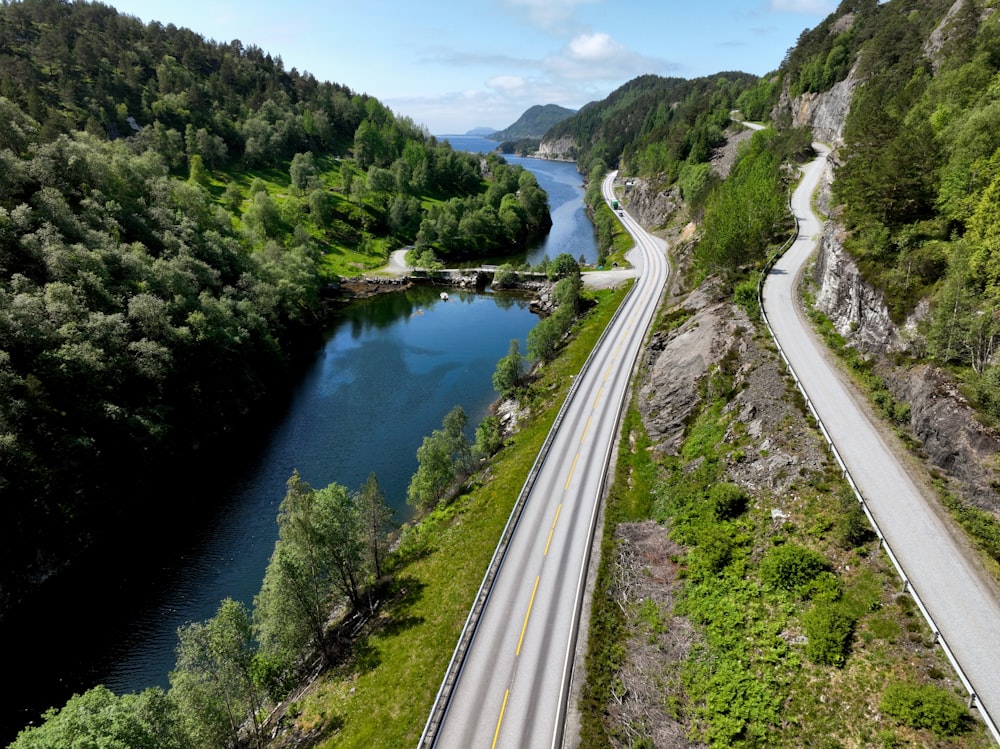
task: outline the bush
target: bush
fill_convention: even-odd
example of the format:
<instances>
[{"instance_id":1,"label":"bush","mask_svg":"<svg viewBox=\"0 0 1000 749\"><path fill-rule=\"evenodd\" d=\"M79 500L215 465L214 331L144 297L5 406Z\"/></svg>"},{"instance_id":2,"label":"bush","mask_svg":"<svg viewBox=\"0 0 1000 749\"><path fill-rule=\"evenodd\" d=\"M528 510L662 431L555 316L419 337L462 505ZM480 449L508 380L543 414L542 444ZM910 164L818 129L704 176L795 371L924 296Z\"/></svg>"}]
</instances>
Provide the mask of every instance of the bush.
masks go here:
<instances>
[{"instance_id":1,"label":"bush","mask_svg":"<svg viewBox=\"0 0 1000 749\"><path fill-rule=\"evenodd\" d=\"M733 542L731 536L731 529L724 526L711 525L701 531L697 540L697 544L688 556L689 575L696 580L702 580L714 577L723 571L733 558Z\"/></svg>"},{"instance_id":2,"label":"bush","mask_svg":"<svg viewBox=\"0 0 1000 749\"><path fill-rule=\"evenodd\" d=\"M495 271L492 286L497 289L509 287L514 285L520 280L517 272L511 264L506 263L499 266Z\"/></svg>"},{"instance_id":3,"label":"bush","mask_svg":"<svg viewBox=\"0 0 1000 749\"><path fill-rule=\"evenodd\" d=\"M967 709L955 695L933 685L922 685L918 686L900 683L895 683L886 688L881 701L880 708L883 712L910 727L920 729L929 729L938 737L954 736L966 729L970 720Z\"/></svg>"},{"instance_id":4,"label":"bush","mask_svg":"<svg viewBox=\"0 0 1000 749\"><path fill-rule=\"evenodd\" d=\"M476 457L483 458L489 457L496 453L503 446L504 438L502 427L499 417L492 415L485 418L478 426L476 430L473 452Z\"/></svg>"},{"instance_id":5,"label":"bush","mask_svg":"<svg viewBox=\"0 0 1000 749\"><path fill-rule=\"evenodd\" d=\"M761 313L758 294L758 285L756 280L752 278L736 284L733 290L733 300L736 304L744 309L751 320L757 320L761 318Z\"/></svg>"},{"instance_id":6,"label":"bush","mask_svg":"<svg viewBox=\"0 0 1000 749\"><path fill-rule=\"evenodd\" d=\"M791 591L803 591L820 573L829 571L829 564L824 556L810 549L793 544L785 544L772 549L765 555L760 564L761 577L765 584Z\"/></svg>"},{"instance_id":7,"label":"bush","mask_svg":"<svg viewBox=\"0 0 1000 749\"><path fill-rule=\"evenodd\" d=\"M802 616L803 623L808 641L805 650L807 658L818 664L842 667L846 661L855 627L855 619L846 612L841 605L822 603L816 605Z\"/></svg>"},{"instance_id":8,"label":"bush","mask_svg":"<svg viewBox=\"0 0 1000 749\"><path fill-rule=\"evenodd\" d=\"M747 504L747 498L742 488L733 483L721 483L713 486L709 493L709 500L712 514L716 520L727 520L737 517L745 511Z\"/></svg>"}]
</instances>

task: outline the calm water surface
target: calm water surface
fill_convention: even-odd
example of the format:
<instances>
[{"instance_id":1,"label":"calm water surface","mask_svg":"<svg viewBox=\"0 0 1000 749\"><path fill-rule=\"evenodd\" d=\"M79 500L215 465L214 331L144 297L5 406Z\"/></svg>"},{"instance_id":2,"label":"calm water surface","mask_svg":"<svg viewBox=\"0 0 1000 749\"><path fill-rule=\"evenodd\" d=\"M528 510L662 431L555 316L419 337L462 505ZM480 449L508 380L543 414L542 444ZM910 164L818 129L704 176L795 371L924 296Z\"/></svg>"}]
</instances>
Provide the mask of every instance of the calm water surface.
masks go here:
<instances>
[{"instance_id":1,"label":"calm water surface","mask_svg":"<svg viewBox=\"0 0 1000 749\"><path fill-rule=\"evenodd\" d=\"M589 264L596 262L597 250L593 227L584 209L583 177L578 171L575 163L505 155L505 159L512 164L518 164L534 173L539 184L548 194L553 225L550 231L529 249L524 255L513 259L534 265L540 263L547 255L551 260L560 254L566 253ZM448 141L455 150L486 153L496 150L497 142L474 136L454 135L442 135L439 139Z\"/></svg>"},{"instance_id":2,"label":"calm water surface","mask_svg":"<svg viewBox=\"0 0 1000 749\"><path fill-rule=\"evenodd\" d=\"M137 513L158 519L89 565L84 576L63 580L41 605L0 633L15 671L7 673L22 696L0 708L0 746L46 709L100 683L121 694L157 685L167 687L179 626L211 617L226 596L251 604L277 537L276 513L293 469L315 488L336 482L355 490L373 470L399 522L409 518L405 490L417 466L416 449L453 406L462 405L469 418L470 435L495 397L490 380L497 361L508 352L510 339L518 339L524 352L526 335L536 322L523 298L451 291L446 302L429 287L353 303L344 310L317 356L274 417L259 434L245 434L234 457L207 471L181 467L178 471L185 506L205 509L171 513L171 498L136 498ZM592 228L583 211L581 179L573 164L507 157L533 171L549 195L554 228L525 258L531 263L566 252L591 262L597 257ZM157 504L155 511L144 508L144 501Z\"/></svg>"}]
</instances>

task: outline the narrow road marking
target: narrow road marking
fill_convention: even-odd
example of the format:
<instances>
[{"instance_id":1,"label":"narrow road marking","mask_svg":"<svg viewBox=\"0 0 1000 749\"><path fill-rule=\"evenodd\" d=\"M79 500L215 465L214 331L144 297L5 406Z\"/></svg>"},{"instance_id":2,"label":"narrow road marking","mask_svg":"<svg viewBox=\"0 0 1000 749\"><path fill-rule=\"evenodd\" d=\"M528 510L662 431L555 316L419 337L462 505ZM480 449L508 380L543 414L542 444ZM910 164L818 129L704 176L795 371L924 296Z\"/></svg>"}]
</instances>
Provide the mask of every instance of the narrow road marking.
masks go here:
<instances>
[{"instance_id":1,"label":"narrow road marking","mask_svg":"<svg viewBox=\"0 0 1000 749\"><path fill-rule=\"evenodd\" d=\"M515 655L518 657L522 646L527 624L529 620L534 599L537 592L540 576L536 576L536 578L526 614L525 615Z\"/></svg>"},{"instance_id":2,"label":"narrow road marking","mask_svg":"<svg viewBox=\"0 0 1000 749\"><path fill-rule=\"evenodd\" d=\"M570 482L574 473L577 462L579 458L579 453L577 453L574 458L574 460L567 478L566 483L564 488L568 491Z\"/></svg>"},{"instance_id":3,"label":"narrow road marking","mask_svg":"<svg viewBox=\"0 0 1000 749\"><path fill-rule=\"evenodd\" d=\"M504 714L509 696L509 687L505 692L505 693L493 740L491 745L491 749L495 749L497 742L501 725L503 720Z\"/></svg>"},{"instance_id":4,"label":"narrow road marking","mask_svg":"<svg viewBox=\"0 0 1000 749\"><path fill-rule=\"evenodd\" d=\"M588 419L587 423L581 437L580 443L584 445L592 421L593 415L591 415Z\"/></svg>"},{"instance_id":5,"label":"narrow road marking","mask_svg":"<svg viewBox=\"0 0 1000 749\"><path fill-rule=\"evenodd\" d=\"M550 531L543 555L543 556L547 556L547 555L554 531L557 522L562 508L562 502L557 507L557 508L553 522Z\"/></svg>"}]
</instances>

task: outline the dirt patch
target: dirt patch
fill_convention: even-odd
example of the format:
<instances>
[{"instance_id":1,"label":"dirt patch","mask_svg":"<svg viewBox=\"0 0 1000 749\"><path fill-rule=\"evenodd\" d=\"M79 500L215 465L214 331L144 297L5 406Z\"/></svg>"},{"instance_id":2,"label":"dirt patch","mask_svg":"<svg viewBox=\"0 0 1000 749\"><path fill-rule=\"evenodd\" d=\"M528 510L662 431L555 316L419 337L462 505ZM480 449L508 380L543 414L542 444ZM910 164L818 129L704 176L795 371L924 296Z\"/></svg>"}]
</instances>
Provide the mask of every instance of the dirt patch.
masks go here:
<instances>
[{"instance_id":1,"label":"dirt patch","mask_svg":"<svg viewBox=\"0 0 1000 749\"><path fill-rule=\"evenodd\" d=\"M687 658L695 635L687 620L671 615L678 583L678 558L684 551L669 538L665 529L654 521L620 524L616 530L616 586L614 594L619 605L638 612L630 631L625 664L618 675L614 700L608 707L609 720L619 734L613 745L617 747L631 747L638 736L650 738L654 747L665 749L699 746L686 737L689 726L669 708L672 703L681 704L684 693L678 666Z\"/></svg>"}]
</instances>

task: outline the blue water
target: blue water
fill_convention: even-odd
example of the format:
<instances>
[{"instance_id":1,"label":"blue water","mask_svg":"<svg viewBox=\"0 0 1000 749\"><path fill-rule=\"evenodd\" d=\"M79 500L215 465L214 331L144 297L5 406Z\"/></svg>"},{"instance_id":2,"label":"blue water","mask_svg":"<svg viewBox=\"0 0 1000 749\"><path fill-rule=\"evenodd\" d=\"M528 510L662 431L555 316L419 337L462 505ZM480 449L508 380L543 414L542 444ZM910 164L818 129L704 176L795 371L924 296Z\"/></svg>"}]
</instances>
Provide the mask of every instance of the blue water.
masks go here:
<instances>
[{"instance_id":1,"label":"blue water","mask_svg":"<svg viewBox=\"0 0 1000 749\"><path fill-rule=\"evenodd\" d=\"M578 171L575 163L505 155L504 157L509 163L522 165L534 174L540 186L548 194L553 225L550 231L523 254L513 259L533 265L539 264L546 256L552 259L561 254L567 253L586 264L594 264L597 259L597 247L593 227L584 209L584 196L583 177ZM449 142L454 149L476 153L488 153L496 149L499 143L476 136L454 135L440 135L437 139Z\"/></svg>"},{"instance_id":2,"label":"blue water","mask_svg":"<svg viewBox=\"0 0 1000 749\"><path fill-rule=\"evenodd\" d=\"M440 299L440 290L421 288L349 304L328 332L326 341L266 430L245 436L229 464L213 465L207 473L179 465L183 497L184 513L171 513L171 498L136 497L137 516L156 515L159 519L89 566L85 575L61 582L45 605L6 629L4 639L32 657L12 659L9 679L17 685L18 701L8 699L0 711L0 743L51 706L61 706L70 696L102 683L119 694L157 685L167 687L180 625L210 618L226 596L251 604L277 537L276 513L293 469L316 488L334 481L356 490L373 470L400 523L410 515L404 498L422 438L441 426L442 417L456 404L465 408L472 432L496 395L490 382L497 361L508 352L511 339L518 339L524 352L527 333L537 321L521 297L451 291L447 302ZM580 178L573 164L510 158L535 172L542 187L549 193L554 225L546 238L528 253L529 259L566 253L596 258L591 225L583 214Z\"/></svg>"}]
</instances>

